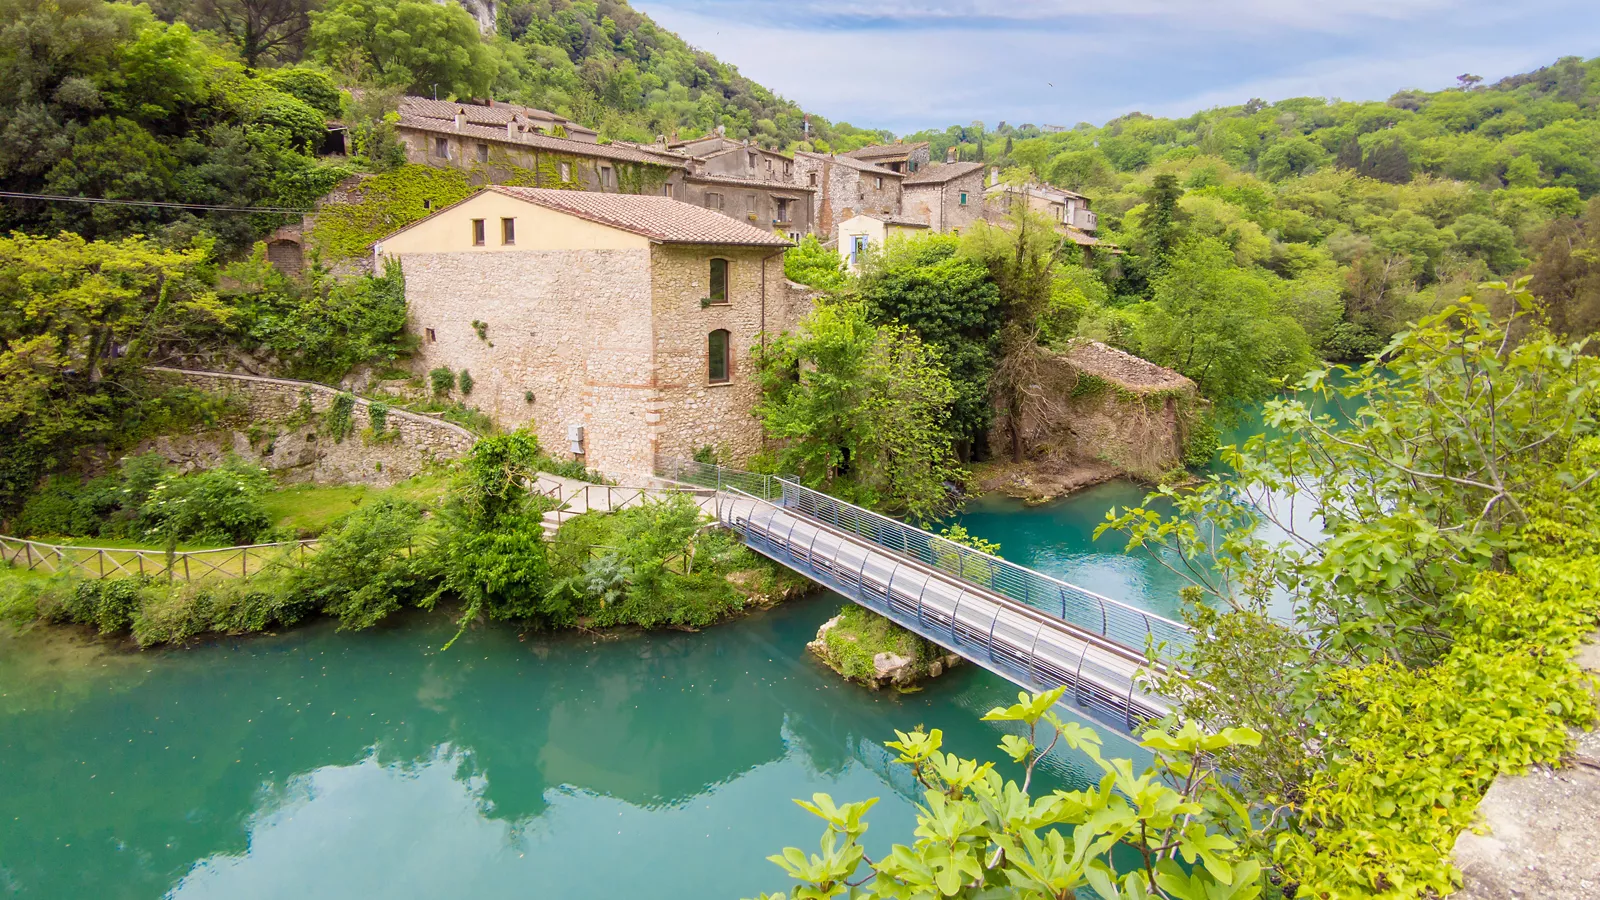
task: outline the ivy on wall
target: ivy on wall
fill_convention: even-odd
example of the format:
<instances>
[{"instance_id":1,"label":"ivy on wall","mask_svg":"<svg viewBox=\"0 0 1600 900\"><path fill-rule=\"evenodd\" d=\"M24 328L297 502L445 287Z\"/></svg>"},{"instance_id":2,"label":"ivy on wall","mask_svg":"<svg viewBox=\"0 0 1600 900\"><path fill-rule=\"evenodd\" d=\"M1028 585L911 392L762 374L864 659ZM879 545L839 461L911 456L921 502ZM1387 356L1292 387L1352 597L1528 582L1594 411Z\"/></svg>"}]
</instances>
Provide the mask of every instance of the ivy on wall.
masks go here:
<instances>
[{"instance_id":1,"label":"ivy on wall","mask_svg":"<svg viewBox=\"0 0 1600 900\"><path fill-rule=\"evenodd\" d=\"M308 243L328 259L347 259L366 255L375 241L468 196L486 184L583 190L589 186L584 174L594 175L595 161L583 157L552 153L539 153L535 167L518 165L511 151L494 146L489 161L464 168L411 163L362 181L352 203L330 204L319 211L308 234ZM612 162L621 193L658 195L673 171L669 167L638 163ZM561 177L564 163L568 177Z\"/></svg>"}]
</instances>

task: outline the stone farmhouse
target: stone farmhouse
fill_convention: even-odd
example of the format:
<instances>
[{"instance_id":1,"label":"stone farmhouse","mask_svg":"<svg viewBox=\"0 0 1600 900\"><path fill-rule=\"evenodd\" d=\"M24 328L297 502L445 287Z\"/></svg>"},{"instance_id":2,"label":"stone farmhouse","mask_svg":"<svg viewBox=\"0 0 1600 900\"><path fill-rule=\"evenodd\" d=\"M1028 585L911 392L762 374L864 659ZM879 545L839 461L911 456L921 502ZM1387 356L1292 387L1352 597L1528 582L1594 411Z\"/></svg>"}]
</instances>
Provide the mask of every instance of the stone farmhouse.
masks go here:
<instances>
[{"instance_id":1,"label":"stone farmhouse","mask_svg":"<svg viewBox=\"0 0 1600 900\"><path fill-rule=\"evenodd\" d=\"M762 447L762 429L750 413L760 396L751 358L751 349L796 324L809 309L808 296L783 278L783 253L789 242L774 232L697 205L660 195L636 195L491 185L375 243L374 257L398 260L405 274L410 326L421 341L413 363L419 375L439 367L470 371L475 385L470 400L504 427L531 425L548 451L566 451L612 477L649 476L658 456L689 456L699 447L712 446L731 462L744 462Z\"/></svg>"},{"instance_id":2,"label":"stone farmhouse","mask_svg":"<svg viewBox=\"0 0 1600 900\"><path fill-rule=\"evenodd\" d=\"M813 229L811 191L794 183L792 158L718 135L679 144L638 145L625 142L599 143L597 133L544 110L495 102L485 105L404 97L400 103L399 133L406 143L409 162L464 168L481 184L526 183L531 172L533 185L606 193L659 194L712 209L739 220L787 234L794 240Z\"/></svg>"},{"instance_id":3,"label":"stone farmhouse","mask_svg":"<svg viewBox=\"0 0 1600 900\"><path fill-rule=\"evenodd\" d=\"M860 213L899 217L901 213L902 187L905 175L844 155L830 155L795 151L795 177L804 180L805 186L814 188L814 231L824 241L835 239L837 225Z\"/></svg>"},{"instance_id":4,"label":"stone farmhouse","mask_svg":"<svg viewBox=\"0 0 1600 900\"><path fill-rule=\"evenodd\" d=\"M846 156L903 174L913 174L929 166L929 142L917 142L909 144L897 142L892 144L874 145L847 152Z\"/></svg>"},{"instance_id":5,"label":"stone farmhouse","mask_svg":"<svg viewBox=\"0 0 1600 900\"><path fill-rule=\"evenodd\" d=\"M985 214L992 220L999 221L1010 211L1013 203L1025 202L1029 208L1048 217L1062 236L1081 247L1086 258L1093 248L1102 243L1092 235L1097 229L1097 215L1089 210L1090 200L1081 194L1048 185L1033 183L1017 186L1000 183L997 171L991 170L991 185L986 190Z\"/></svg>"},{"instance_id":6,"label":"stone farmhouse","mask_svg":"<svg viewBox=\"0 0 1600 900\"><path fill-rule=\"evenodd\" d=\"M943 165L921 168L906 177L902 183L902 206L906 217L924 222L935 231L958 233L983 217L986 196L982 164L975 162L951 162Z\"/></svg>"}]
</instances>

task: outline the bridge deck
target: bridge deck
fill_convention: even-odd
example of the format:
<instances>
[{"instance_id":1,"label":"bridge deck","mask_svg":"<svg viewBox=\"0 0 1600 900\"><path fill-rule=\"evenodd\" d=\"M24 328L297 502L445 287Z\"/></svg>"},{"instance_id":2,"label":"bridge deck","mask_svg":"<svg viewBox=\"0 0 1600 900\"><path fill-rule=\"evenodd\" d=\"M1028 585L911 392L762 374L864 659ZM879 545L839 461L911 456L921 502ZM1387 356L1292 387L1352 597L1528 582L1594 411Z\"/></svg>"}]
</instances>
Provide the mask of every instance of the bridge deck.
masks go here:
<instances>
[{"instance_id":1,"label":"bridge deck","mask_svg":"<svg viewBox=\"0 0 1600 900\"><path fill-rule=\"evenodd\" d=\"M1149 661L1130 648L877 544L775 503L730 488L718 493L717 518L740 534L753 549L820 582L918 634L1033 692L1067 685L1066 701L1102 723L1132 733L1141 722L1164 715L1170 707L1144 685Z\"/></svg>"}]
</instances>

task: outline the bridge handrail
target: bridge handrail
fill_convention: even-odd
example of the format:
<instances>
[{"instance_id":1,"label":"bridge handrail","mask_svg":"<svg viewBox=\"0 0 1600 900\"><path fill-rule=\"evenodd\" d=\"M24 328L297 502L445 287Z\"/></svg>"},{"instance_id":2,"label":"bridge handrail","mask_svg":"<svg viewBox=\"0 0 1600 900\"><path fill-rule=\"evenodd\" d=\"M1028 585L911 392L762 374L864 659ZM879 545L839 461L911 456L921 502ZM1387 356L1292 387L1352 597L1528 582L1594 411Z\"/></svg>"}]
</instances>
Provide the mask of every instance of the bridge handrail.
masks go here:
<instances>
[{"instance_id":1,"label":"bridge handrail","mask_svg":"<svg viewBox=\"0 0 1600 900\"><path fill-rule=\"evenodd\" d=\"M1183 623L1146 611L955 542L806 487L784 477L743 472L692 460L672 459L661 461L662 476L721 489L728 486L796 511L921 562L971 584L1037 609L1129 647L1142 650L1148 639L1166 648L1164 655L1193 646L1190 630Z\"/></svg>"}]
</instances>

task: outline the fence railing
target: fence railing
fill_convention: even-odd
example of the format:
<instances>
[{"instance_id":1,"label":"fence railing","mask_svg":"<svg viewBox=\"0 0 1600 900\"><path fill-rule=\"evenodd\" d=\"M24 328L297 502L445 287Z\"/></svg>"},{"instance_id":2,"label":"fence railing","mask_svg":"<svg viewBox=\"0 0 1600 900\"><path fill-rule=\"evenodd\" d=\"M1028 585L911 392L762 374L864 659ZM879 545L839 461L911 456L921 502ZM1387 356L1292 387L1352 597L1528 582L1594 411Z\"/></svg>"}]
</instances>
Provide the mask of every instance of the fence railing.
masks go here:
<instances>
[{"instance_id":1,"label":"fence railing","mask_svg":"<svg viewBox=\"0 0 1600 900\"><path fill-rule=\"evenodd\" d=\"M778 505L957 577L961 581L990 591L1139 651L1152 641L1167 657L1192 646L1192 637L1186 625L949 540L926 531L824 494L782 477L740 472L690 460L672 459L660 464L661 477L708 487L731 488Z\"/></svg>"},{"instance_id":2,"label":"fence railing","mask_svg":"<svg viewBox=\"0 0 1600 900\"><path fill-rule=\"evenodd\" d=\"M309 549L318 544L315 539L247 545L203 550L175 551L135 548L108 548L52 544L0 535L0 558L6 563L26 570L53 573L68 572L94 578L129 576L164 577L170 580L194 581L213 577L248 578L259 573L273 563L284 562L302 566Z\"/></svg>"},{"instance_id":3,"label":"fence railing","mask_svg":"<svg viewBox=\"0 0 1600 900\"><path fill-rule=\"evenodd\" d=\"M1149 666L1142 654L1113 640L1089 634L1065 621L903 558L888 548L863 548L856 554L838 553L846 536L807 517L769 504L772 515L758 514L764 502L735 489L727 489L718 517L740 534L751 548L886 617L897 624L1033 691L1067 687L1064 699L1095 720L1132 734L1145 722L1163 716L1168 707L1145 693ZM795 533L801 522L814 522L809 538ZM823 535L836 535L835 547L827 548Z\"/></svg>"},{"instance_id":4,"label":"fence railing","mask_svg":"<svg viewBox=\"0 0 1600 900\"><path fill-rule=\"evenodd\" d=\"M698 506L709 513L713 510L714 496L708 493L674 488L647 488L589 484L567 487L558 482L540 483L534 489L558 502L559 506L547 513L559 524L587 512L608 512L640 505L650 500L672 495L688 495L694 497Z\"/></svg>"}]
</instances>

